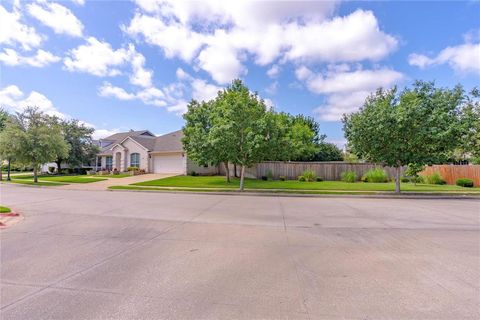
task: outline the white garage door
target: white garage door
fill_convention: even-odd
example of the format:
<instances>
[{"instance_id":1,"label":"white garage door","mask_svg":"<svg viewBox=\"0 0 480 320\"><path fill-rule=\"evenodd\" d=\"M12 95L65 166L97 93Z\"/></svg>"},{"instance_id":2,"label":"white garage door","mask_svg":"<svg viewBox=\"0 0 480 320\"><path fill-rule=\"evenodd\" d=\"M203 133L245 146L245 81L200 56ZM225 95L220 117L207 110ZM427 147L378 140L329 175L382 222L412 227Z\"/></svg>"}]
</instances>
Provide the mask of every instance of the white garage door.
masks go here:
<instances>
[{"instance_id":1,"label":"white garage door","mask_svg":"<svg viewBox=\"0 0 480 320\"><path fill-rule=\"evenodd\" d=\"M184 157L182 157L182 154L173 154L169 155L153 155L154 173L176 173L183 174L185 171Z\"/></svg>"}]
</instances>

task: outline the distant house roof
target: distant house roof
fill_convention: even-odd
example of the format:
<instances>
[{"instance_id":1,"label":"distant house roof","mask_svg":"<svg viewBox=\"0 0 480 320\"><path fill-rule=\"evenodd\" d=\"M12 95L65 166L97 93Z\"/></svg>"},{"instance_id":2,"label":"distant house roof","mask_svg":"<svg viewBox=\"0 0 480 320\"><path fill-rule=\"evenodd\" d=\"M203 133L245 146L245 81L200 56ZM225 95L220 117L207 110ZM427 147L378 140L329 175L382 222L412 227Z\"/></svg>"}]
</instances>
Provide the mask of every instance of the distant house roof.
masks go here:
<instances>
[{"instance_id":1,"label":"distant house roof","mask_svg":"<svg viewBox=\"0 0 480 320\"><path fill-rule=\"evenodd\" d=\"M183 131L180 130L157 137L147 130L142 130L140 131L133 131L117 133L100 140L103 142L101 151L100 151L99 155L111 155L113 154L111 149L114 145L122 143L125 139L130 138L151 152L179 152L183 151L183 147L181 139L183 138Z\"/></svg>"}]
</instances>

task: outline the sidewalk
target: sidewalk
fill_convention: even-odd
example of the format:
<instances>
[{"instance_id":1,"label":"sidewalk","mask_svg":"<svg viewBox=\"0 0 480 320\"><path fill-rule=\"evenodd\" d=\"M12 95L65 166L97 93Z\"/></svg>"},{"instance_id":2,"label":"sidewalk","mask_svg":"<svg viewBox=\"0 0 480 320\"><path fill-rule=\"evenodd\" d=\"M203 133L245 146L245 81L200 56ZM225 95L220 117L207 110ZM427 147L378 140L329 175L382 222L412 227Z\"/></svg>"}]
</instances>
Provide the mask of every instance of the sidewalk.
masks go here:
<instances>
[{"instance_id":1,"label":"sidewalk","mask_svg":"<svg viewBox=\"0 0 480 320\"><path fill-rule=\"evenodd\" d=\"M176 174L143 174L145 175L140 175L121 178L109 178L103 181L94 182L90 183L83 183L63 185L64 186L48 187L51 188L70 190L105 190L112 186L124 186L135 183L152 180L170 177Z\"/></svg>"}]
</instances>

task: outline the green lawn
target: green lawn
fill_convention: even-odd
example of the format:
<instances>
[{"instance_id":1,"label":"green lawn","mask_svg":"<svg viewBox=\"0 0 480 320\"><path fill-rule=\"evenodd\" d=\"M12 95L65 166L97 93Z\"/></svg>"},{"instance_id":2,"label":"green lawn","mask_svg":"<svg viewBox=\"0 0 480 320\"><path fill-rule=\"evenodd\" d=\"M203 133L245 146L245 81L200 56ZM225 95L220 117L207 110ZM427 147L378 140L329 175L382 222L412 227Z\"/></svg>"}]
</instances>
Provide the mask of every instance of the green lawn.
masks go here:
<instances>
[{"instance_id":1,"label":"green lawn","mask_svg":"<svg viewBox=\"0 0 480 320\"><path fill-rule=\"evenodd\" d=\"M34 183L33 180L19 179L14 179L10 181L10 183L23 184L27 185L46 186L56 186L67 185L67 183L56 182L44 181L39 181L38 183Z\"/></svg>"},{"instance_id":2,"label":"green lawn","mask_svg":"<svg viewBox=\"0 0 480 320\"><path fill-rule=\"evenodd\" d=\"M87 176L83 175L71 176L54 176L42 175L38 177L38 178L40 182L43 181L53 182L70 183L89 183L106 180L106 178L100 178ZM29 180L33 181L33 176L31 175L23 175L25 176L20 176L14 177L14 179Z\"/></svg>"},{"instance_id":3,"label":"green lawn","mask_svg":"<svg viewBox=\"0 0 480 320\"><path fill-rule=\"evenodd\" d=\"M11 209L7 207L1 206L0 207L0 213L7 213L11 212Z\"/></svg>"},{"instance_id":4,"label":"green lawn","mask_svg":"<svg viewBox=\"0 0 480 320\"><path fill-rule=\"evenodd\" d=\"M297 190L332 190L355 191L394 191L395 188L394 183L362 183L364 182L349 183L338 181L308 182L302 182L294 180L282 181L266 181L254 179L245 179L245 189L274 189ZM203 176L177 176L167 178L148 181L132 184L136 186L161 187L188 188L201 188L206 189L210 188L223 189L238 189L239 185L239 179L232 179L232 182L227 183L224 177L218 176L209 177ZM466 188L450 185L435 185L419 184L415 185L408 183L402 183L401 187L402 191L433 192L453 191L462 192L480 192L480 188Z\"/></svg>"},{"instance_id":5,"label":"green lawn","mask_svg":"<svg viewBox=\"0 0 480 320\"><path fill-rule=\"evenodd\" d=\"M121 178L133 176L129 173L119 173L121 174L113 175L114 174L108 175L91 175L88 177L93 177L110 178Z\"/></svg>"}]
</instances>

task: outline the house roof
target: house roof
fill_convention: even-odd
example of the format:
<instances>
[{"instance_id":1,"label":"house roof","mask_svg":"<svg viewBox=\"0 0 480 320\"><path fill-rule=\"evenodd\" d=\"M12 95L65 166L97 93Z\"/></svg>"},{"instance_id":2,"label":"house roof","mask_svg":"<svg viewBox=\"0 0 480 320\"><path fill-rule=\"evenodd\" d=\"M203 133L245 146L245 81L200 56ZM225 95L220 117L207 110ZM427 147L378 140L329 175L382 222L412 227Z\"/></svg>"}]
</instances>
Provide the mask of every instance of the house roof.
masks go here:
<instances>
[{"instance_id":1,"label":"house roof","mask_svg":"<svg viewBox=\"0 0 480 320\"><path fill-rule=\"evenodd\" d=\"M112 141L102 149L99 154L102 155L111 155L113 154L111 149L114 145L122 143L125 139L130 138L151 152L179 152L183 151L183 145L181 140L183 137L183 131L180 130L156 137L147 130L143 130L141 131L133 131L118 133L112 135L102 140L103 141Z\"/></svg>"}]
</instances>

